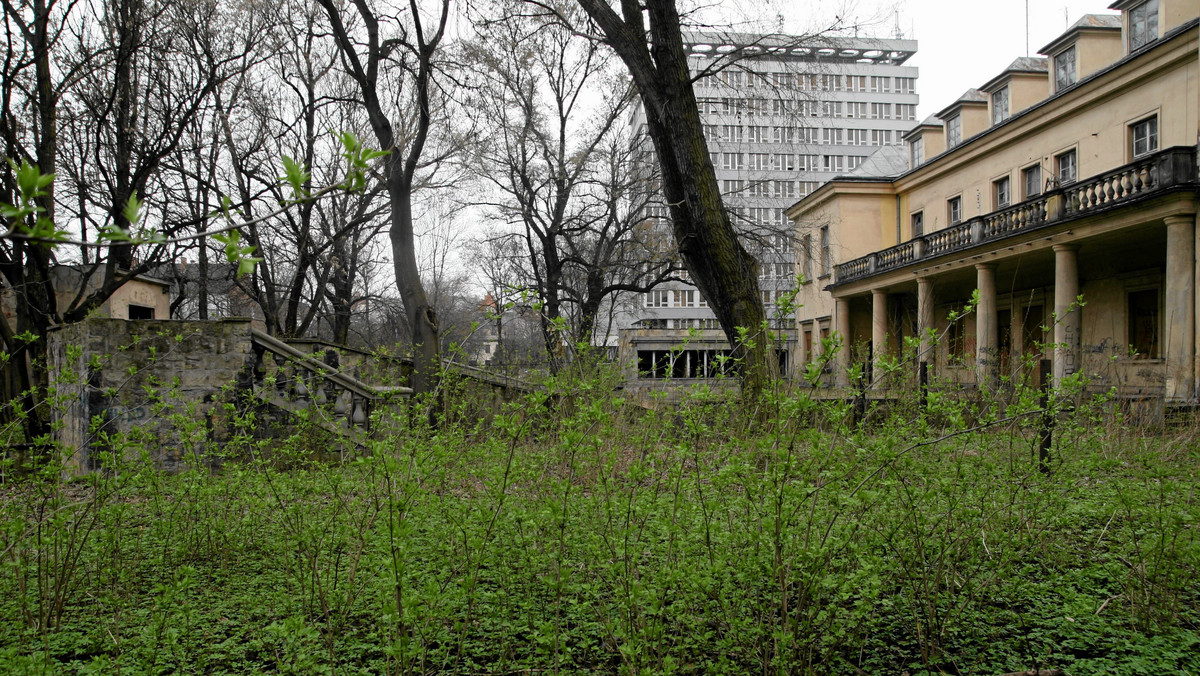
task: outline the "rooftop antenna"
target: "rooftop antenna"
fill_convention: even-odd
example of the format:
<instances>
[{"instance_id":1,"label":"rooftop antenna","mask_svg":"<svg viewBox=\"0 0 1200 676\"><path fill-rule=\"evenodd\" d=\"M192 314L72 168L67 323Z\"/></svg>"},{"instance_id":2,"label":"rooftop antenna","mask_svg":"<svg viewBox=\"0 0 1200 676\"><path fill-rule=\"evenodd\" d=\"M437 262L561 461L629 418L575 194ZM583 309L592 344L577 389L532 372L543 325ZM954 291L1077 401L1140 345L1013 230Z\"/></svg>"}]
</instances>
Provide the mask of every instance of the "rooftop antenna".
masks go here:
<instances>
[{"instance_id":1,"label":"rooftop antenna","mask_svg":"<svg viewBox=\"0 0 1200 676\"><path fill-rule=\"evenodd\" d=\"M900 24L900 19L898 6L894 11L895 26L894 27L894 39L903 39L904 37Z\"/></svg>"}]
</instances>

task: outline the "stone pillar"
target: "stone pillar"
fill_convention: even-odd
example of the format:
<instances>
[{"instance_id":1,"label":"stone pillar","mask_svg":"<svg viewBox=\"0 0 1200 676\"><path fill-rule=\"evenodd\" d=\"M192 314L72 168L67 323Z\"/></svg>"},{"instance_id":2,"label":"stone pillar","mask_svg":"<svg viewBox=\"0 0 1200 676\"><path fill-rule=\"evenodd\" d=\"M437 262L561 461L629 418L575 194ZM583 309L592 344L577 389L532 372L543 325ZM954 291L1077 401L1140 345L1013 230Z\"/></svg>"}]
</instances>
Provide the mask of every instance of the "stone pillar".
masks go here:
<instances>
[{"instance_id":1,"label":"stone pillar","mask_svg":"<svg viewBox=\"0 0 1200 676\"><path fill-rule=\"evenodd\" d=\"M928 277L918 277L917 281L918 287L918 327L920 342L920 353L918 357L918 365L921 360L933 364L936 345L934 339L930 337L931 331L936 331L935 305L932 280Z\"/></svg>"},{"instance_id":2,"label":"stone pillar","mask_svg":"<svg viewBox=\"0 0 1200 676\"><path fill-rule=\"evenodd\" d=\"M881 374L879 367L880 361L888 355L887 335L888 331L887 294L884 290L876 289L872 291L872 360L873 364L872 381L878 381Z\"/></svg>"},{"instance_id":3,"label":"stone pillar","mask_svg":"<svg viewBox=\"0 0 1200 676\"><path fill-rule=\"evenodd\" d=\"M1168 216L1164 219L1167 229L1164 318L1164 354L1167 372L1166 396L1169 401L1186 401L1192 399L1195 376L1196 340L1195 319L1196 315L1195 256L1196 238L1195 215Z\"/></svg>"},{"instance_id":4,"label":"stone pillar","mask_svg":"<svg viewBox=\"0 0 1200 676\"><path fill-rule=\"evenodd\" d=\"M841 347L834 365L835 371L835 386L840 387L849 387L849 379L847 370L850 364L851 333L849 300L840 298L835 300L835 330L841 343Z\"/></svg>"},{"instance_id":5,"label":"stone pillar","mask_svg":"<svg viewBox=\"0 0 1200 676\"><path fill-rule=\"evenodd\" d=\"M1054 335L1053 386L1060 386L1063 378L1072 374L1080 369L1081 333L1081 308L1075 305L1079 292L1077 257L1077 246L1069 244L1058 244L1053 246L1055 255L1054 324Z\"/></svg>"},{"instance_id":6,"label":"stone pillar","mask_svg":"<svg viewBox=\"0 0 1200 676\"><path fill-rule=\"evenodd\" d=\"M996 264L992 262L976 264L977 278L977 287L979 299L975 314L976 318L976 363L977 381L981 384L985 381L995 379L999 358L998 352L999 342L995 273Z\"/></svg>"}]
</instances>

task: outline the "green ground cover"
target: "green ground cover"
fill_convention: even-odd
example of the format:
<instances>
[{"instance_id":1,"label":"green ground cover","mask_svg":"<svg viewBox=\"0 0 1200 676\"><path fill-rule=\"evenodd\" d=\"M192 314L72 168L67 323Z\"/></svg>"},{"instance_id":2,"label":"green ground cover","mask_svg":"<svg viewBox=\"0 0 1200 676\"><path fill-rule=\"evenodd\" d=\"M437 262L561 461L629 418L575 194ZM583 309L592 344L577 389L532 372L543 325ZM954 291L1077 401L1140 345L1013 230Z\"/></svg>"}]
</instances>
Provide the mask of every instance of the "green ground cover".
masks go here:
<instances>
[{"instance_id":1,"label":"green ground cover","mask_svg":"<svg viewBox=\"0 0 1200 676\"><path fill-rule=\"evenodd\" d=\"M1003 414L935 398L928 418L903 405L874 412L866 424L851 423L844 403L816 403L803 394L773 393L760 416L703 395L681 408L655 413L627 406L605 386L573 384L562 398L534 394L487 422L453 423L438 431L400 426L345 464L314 459L329 441L310 429L268 441L240 440L226 447L223 467L166 475L137 460L140 442L130 439L106 472L73 481L25 478L4 483L0 507L0 673L260 673L329 674L702 673L993 674L1039 668L1074 674L1200 674L1200 552L1197 442L1193 429L1143 435L1105 407L1062 415L1048 474L1032 461L1035 416L1014 405Z\"/></svg>"}]
</instances>

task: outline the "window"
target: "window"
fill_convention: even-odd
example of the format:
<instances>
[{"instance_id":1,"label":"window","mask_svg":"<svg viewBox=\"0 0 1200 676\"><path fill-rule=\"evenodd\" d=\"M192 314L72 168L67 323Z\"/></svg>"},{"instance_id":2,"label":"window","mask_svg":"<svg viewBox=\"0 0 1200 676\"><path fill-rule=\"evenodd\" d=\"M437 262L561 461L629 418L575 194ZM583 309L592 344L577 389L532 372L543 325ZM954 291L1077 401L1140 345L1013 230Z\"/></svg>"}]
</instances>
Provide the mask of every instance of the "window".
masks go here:
<instances>
[{"instance_id":1,"label":"window","mask_svg":"<svg viewBox=\"0 0 1200 676\"><path fill-rule=\"evenodd\" d=\"M959 115L955 115L945 120L946 145L949 149L961 143L962 138L961 119Z\"/></svg>"},{"instance_id":2,"label":"window","mask_svg":"<svg viewBox=\"0 0 1200 676\"><path fill-rule=\"evenodd\" d=\"M911 94L915 92L915 78L901 77L896 77L895 80L897 92L903 94Z\"/></svg>"},{"instance_id":3,"label":"window","mask_svg":"<svg viewBox=\"0 0 1200 676\"><path fill-rule=\"evenodd\" d=\"M863 119L867 118L868 106L866 102L846 102L846 117L854 119Z\"/></svg>"},{"instance_id":4,"label":"window","mask_svg":"<svg viewBox=\"0 0 1200 676\"><path fill-rule=\"evenodd\" d=\"M836 101L824 101L822 104L822 113L823 117L838 118L842 116L842 102Z\"/></svg>"},{"instance_id":5,"label":"window","mask_svg":"<svg viewBox=\"0 0 1200 676\"><path fill-rule=\"evenodd\" d=\"M872 141L871 145L880 146L891 145L892 139L892 130L880 130L876 129L871 131Z\"/></svg>"},{"instance_id":6,"label":"window","mask_svg":"<svg viewBox=\"0 0 1200 676\"><path fill-rule=\"evenodd\" d=\"M743 128L739 125L723 125L721 130L720 139L721 141L730 142L743 142Z\"/></svg>"},{"instance_id":7,"label":"window","mask_svg":"<svg viewBox=\"0 0 1200 676\"><path fill-rule=\"evenodd\" d=\"M131 304L128 307L128 318L131 320L151 320L155 319L155 309L152 307L142 306Z\"/></svg>"},{"instance_id":8,"label":"window","mask_svg":"<svg viewBox=\"0 0 1200 676\"><path fill-rule=\"evenodd\" d=\"M1042 189L1041 164L1026 167L1022 172L1023 186L1023 199L1029 199L1041 194Z\"/></svg>"},{"instance_id":9,"label":"window","mask_svg":"<svg viewBox=\"0 0 1200 676\"><path fill-rule=\"evenodd\" d=\"M838 172L843 171L843 157L840 155L823 155L823 171L832 172Z\"/></svg>"},{"instance_id":10,"label":"window","mask_svg":"<svg viewBox=\"0 0 1200 676\"><path fill-rule=\"evenodd\" d=\"M896 104L896 110L895 119L907 121L911 121L915 120L916 110L916 104Z\"/></svg>"},{"instance_id":11,"label":"window","mask_svg":"<svg viewBox=\"0 0 1200 676\"><path fill-rule=\"evenodd\" d=\"M752 126L747 127L747 141L750 143L765 143L768 139L768 128L764 126Z\"/></svg>"},{"instance_id":12,"label":"window","mask_svg":"<svg viewBox=\"0 0 1200 676\"><path fill-rule=\"evenodd\" d=\"M722 153L722 168L725 170L741 170L744 166L744 156L740 153Z\"/></svg>"},{"instance_id":13,"label":"window","mask_svg":"<svg viewBox=\"0 0 1200 676\"><path fill-rule=\"evenodd\" d=\"M774 182L775 190L775 198L795 198L795 183L790 180L777 180Z\"/></svg>"},{"instance_id":14,"label":"window","mask_svg":"<svg viewBox=\"0 0 1200 676\"><path fill-rule=\"evenodd\" d=\"M769 185L769 181L758 181L750 183L749 193L751 197L770 197Z\"/></svg>"},{"instance_id":15,"label":"window","mask_svg":"<svg viewBox=\"0 0 1200 676\"><path fill-rule=\"evenodd\" d=\"M866 76L856 75L846 75L846 90L854 92L863 92L867 90L867 80Z\"/></svg>"},{"instance_id":16,"label":"window","mask_svg":"<svg viewBox=\"0 0 1200 676\"><path fill-rule=\"evenodd\" d=\"M1159 359L1160 326L1159 291L1155 288L1129 292L1127 297L1128 303L1128 337L1130 352L1143 359Z\"/></svg>"},{"instance_id":17,"label":"window","mask_svg":"<svg viewBox=\"0 0 1200 676\"><path fill-rule=\"evenodd\" d=\"M657 290L648 292L644 296L644 307L649 308L668 307L668 303L670 292L665 290Z\"/></svg>"},{"instance_id":18,"label":"window","mask_svg":"<svg viewBox=\"0 0 1200 676\"><path fill-rule=\"evenodd\" d=\"M854 170L858 168L868 158L865 156L860 156L852 155L847 157L847 166L849 170Z\"/></svg>"},{"instance_id":19,"label":"window","mask_svg":"<svg viewBox=\"0 0 1200 676\"><path fill-rule=\"evenodd\" d=\"M796 169L795 164L794 155L790 154L775 154L773 166L775 170L786 171L793 171Z\"/></svg>"},{"instance_id":20,"label":"window","mask_svg":"<svg viewBox=\"0 0 1200 676\"><path fill-rule=\"evenodd\" d=\"M774 127L773 130L774 143L796 143L796 127Z\"/></svg>"},{"instance_id":21,"label":"window","mask_svg":"<svg viewBox=\"0 0 1200 676\"><path fill-rule=\"evenodd\" d=\"M823 143L830 145L843 145L843 129L839 128L826 128L822 130L823 132Z\"/></svg>"},{"instance_id":22,"label":"window","mask_svg":"<svg viewBox=\"0 0 1200 676\"><path fill-rule=\"evenodd\" d=\"M1009 88L1005 86L992 94L992 121L993 125L1001 123L1009 117Z\"/></svg>"},{"instance_id":23,"label":"window","mask_svg":"<svg viewBox=\"0 0 1200 676\"><path fill-rule=\"evenodd\" d=\"M871 119L891 119L891 103L871 103Z\"/></svg>"},{"instance_id":24,"label":"window","mask_svg":"<svg viewBox=\"0 0 1200 676\"><path fill-rule=\"evenodd\" d=\"M726 179L723 182L723 192L726 194L735 194L739 193L743 190L744 185L742 180Z\"/></svg>"},{"instance_id":25,"label":"window","mask_svg":"<svg viewBox=\"0 0 1200 676\"><path fill-rule=\"evenodd\" d=\"M920 165L924 160L924 150L923 137L918 136L910 142L910 152L911 168L914 168Z\"/></svg>"},{"instance_id":26,"label":"window","mask_svg":"<svg viewBox=\"0 0 1200 676\"><path fill-rule=\"evenodd\" d=\"M960 318L955 321L951 322L947 330L947 347L949 360L953 363L960 363L967 358L966 345L966 319ZM961 314L963 308L960 307L956 309Z\"/></svg>"},{"instance_id":27,"label":"window","mask_svg":"<svg viewBox=\"0 0 1200 676\"><path fill-rule=\"evenodd\" d=\"M1004 177L993 182L993 198L994 208L999 209L1009 206L1011 202L1010 185L1010 181L1009 177ZM957 219L951 218L951 223L956 222Z\"/></svg>"},{"instance_id":28,"label":"window","mask_svg":"<svg viewBox=\"0 0 1200 676\"><path fill-rule=\"evenodd\" d=\"M821 226L820 231L821 263L821 273L822 277L831 275L832 264L829 229L829 226Z\"/></svg>"},{"instance_id":29,"label":"window","mask_svg":"<svg viewBox=\"0 0 1200 676\"><path fill-rule=\"evenodd\" d=\"M801 272L805 281L808 282L813 279L812 272L812 238L810 234L805 234L801 241L801 263L802 267Z\"/></svg>"},{"instance_id":30,"label":"window","mask_svg":"<svg viewBox=\"0 0 1200 676\"><path fill-rule=\"evenodd\" d=\"M870 79L871 86L870 91L875 92L890 92L891 88L891 78L886 76L872 76Z\"/></svg>"},{"instance_id":31,"label":"window","mask_svg":"<svg viewBox=\"0 0 1200 676\"><path fill-rule=\"evenodd\" d=\"M848 145L859 145L864 146L868 144L868 130L864 129L847 129L847 141Z\"/></svg>"},{"instance_id":32,"label":"window","mask_svg":"<svg viewBox=\"0 0 1200 676\"><path fill-rule=\"evenodd\" d=\"M1157 39L1158 35L1158 0L1148 0L1148 1L1128 11L1129 31L1129 50L1133 51Z\"/></svg>"},{"instance_id":33,"label":"window","mask_svg":"<svg viewBox=\"0 0 1200 676\"><path fill-rule=\"evenodd\" d=\"M797 168L800 171L818 171L820 167L820 159L818 155L803 154L797 156L798 161Z\"/></svg>"},{"instance_id":34,"label":"window","mask_svg":"<svg viewBox=\"0 0 1200 676\"><path fill-rule=\"evenodd\" d=\"M750 169L756 171L765 171L770 169L770 154L764 153L749 153L749 157Z\"/></svg>"},{"instance_id":35,"label":"window","mask_svg":"<svg viewBox=\"0 0 1200 676\"><path fill-rule=\"evenodd\" d=\"M960 223L962 219L962 209L961 196L957 196L947 200L947 207L948 221L950 225L954 225Z\"/></svg>"},{"instance_id":36,"label":"window","mask_svg":"<svg viewBox=\"0 0 1200 676\"><path fill-rule=\"evenodd\" d=\"M1132 153L1133 159L1158 150L1158 133L1157 116L1153 116L1131 125Z\"/></svg>"},{"instance_id":37,"label":"window","mask_svg":"<svg viewBox=\"0 0 1200 676\"><path fill-rule=\"evenodd\" d=\"M1056 172L1059 186L1064 186L1072 183L1077 180L1077 175L1076 150L1070 150L1056 156L1055 160L1056 166Z\"/></svg>"},{"instance_id":38,"label":"window","mask_svg":"<svg viewBox=\"0 0 1200 676\"><path fill-rule=\"evenodd\" d=\"M911 214L911 238L917 238L923 236L923 211L919 211Z\"/></svg>"},{"instance_id":39,"label":"window","mask_svg":"<svg viewBox=\"0 0 1200 676\"><path fill-rule=\"evenodd\" d=\"M1054 56L1054 66L1055 90L1060 91L1074 84L1077 80L1076 69L1076 48L1073 46Z\"/></svg>"}]
</instances>

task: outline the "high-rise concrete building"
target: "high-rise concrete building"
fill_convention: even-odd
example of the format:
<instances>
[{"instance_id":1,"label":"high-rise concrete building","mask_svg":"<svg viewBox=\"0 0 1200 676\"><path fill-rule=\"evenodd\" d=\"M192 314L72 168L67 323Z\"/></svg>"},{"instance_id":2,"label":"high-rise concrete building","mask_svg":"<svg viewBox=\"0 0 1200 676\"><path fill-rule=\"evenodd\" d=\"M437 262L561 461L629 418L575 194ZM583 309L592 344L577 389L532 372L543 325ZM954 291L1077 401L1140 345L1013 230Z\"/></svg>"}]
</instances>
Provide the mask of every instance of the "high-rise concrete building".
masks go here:
<instances>
[{"instance_id":1,"label":"high-rise concrete building","mask_svg":"<svg viewBox=\"0 0 1200 676\"><path fill-rule=\"evenodd\" d=\"M917 68L904 65L916 50L916 41L903 39L823 38L809 42L788 37L739 34L694 34L685 36L708 147L725 204L748 249L760 260L760 283L767 314L782 333L780 361L786 372L795 348L794 321L783 313L780 303L796 285L796 248L825 248L829 243L796 238L785 210L829 179L855 170L881 147L903 144L902 135L916 123ZM699 290L688 283L667 283L641 296L622 336L621 359L631 380L652 381L702 378L712 374L708 358L727 347L714 314ZM650 206L648 216L665 220L670 216L665 204ZM645 113L639 108L630 119L635 131L644 131ZM833 271L826 266L812 274L826 280Z\"/></svg>"}]
</instances>

